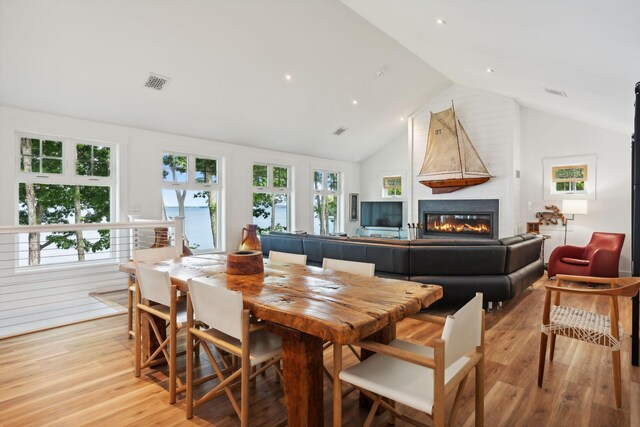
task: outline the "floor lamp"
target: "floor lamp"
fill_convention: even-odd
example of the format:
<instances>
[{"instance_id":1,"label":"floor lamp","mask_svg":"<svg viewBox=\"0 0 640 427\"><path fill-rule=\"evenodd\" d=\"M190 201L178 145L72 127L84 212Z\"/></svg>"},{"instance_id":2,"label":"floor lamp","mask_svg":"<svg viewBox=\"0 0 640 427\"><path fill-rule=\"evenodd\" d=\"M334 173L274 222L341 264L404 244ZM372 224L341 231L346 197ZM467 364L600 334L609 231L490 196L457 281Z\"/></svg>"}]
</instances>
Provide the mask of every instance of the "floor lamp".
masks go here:
<instances>
[{"instance_id":1,"label":"floor lamp","mask_svg":"<svg viewBox=\"0 0 640 427\"><path fill-rule=\"evenodd\" d=\"M575 219L575 214L587 214L587 200L562 200L562 206L561 211L564 216L565 214L564 223L565 232L564 235L564 245L566 245L567 237L567 221ZM568 214L571 214L571 218L567 217Z\"/></svg>"}]
</instances>

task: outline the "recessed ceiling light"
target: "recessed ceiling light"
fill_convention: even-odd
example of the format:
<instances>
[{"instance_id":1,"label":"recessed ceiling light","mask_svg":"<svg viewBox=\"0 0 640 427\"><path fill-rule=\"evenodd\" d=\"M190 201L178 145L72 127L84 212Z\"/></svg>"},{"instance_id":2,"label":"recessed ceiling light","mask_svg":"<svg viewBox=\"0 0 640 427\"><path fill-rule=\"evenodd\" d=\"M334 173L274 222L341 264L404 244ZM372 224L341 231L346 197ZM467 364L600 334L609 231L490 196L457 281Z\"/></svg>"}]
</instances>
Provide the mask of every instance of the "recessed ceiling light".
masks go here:
<instances>
[{"instance_id":1,"label":"recessed ceiling light","mask_svg":"<svg viewBox=\"0 0 640 427\"><path fill-rule=\"evenodd\" d=\"M290 74L286 74L288 75L285 75L285 79L289 81L290 79L291 81L292 77Z\"/></svg>"},{"instance_id":2,"label":"recessed ceiling light","mask_svg":"<svg viewBox=\"0 0 640 427\"><path fill-rule=\"evenodd\" d=\"M357 105L358 103L358 101L357 100L353 100L352 103L353 105Z\"/></svg>"},{"instance_id":3,"label":"recessed ceiling light","mask_svg":"<svg viewBox=\"0 0 640 427\"><path fill-rule=\"evenodd\" d=\"M493 73L496 71L492 68L488 68L485 70L489 73Z\"/></svg>"},{"instance_id":4,"label":"recessed ceiling light","mask_svg":"<svg viewBox=\"0 0 640 427\"><path fill-rule=\"evenodd\" d=\"M403 121L404 121L404 117L400 117L400 120Z\"/></svg>"},{"instance_id":5,"label":"recessed ceiling light","mask_svg":"<svg viewBox=\"0 0 640 427\"><path fill-rule=\"evenodd\" d=\"M441 25L446 24L446 21L444 19L440 18L438 20L437 18L437 23Z\"/></svg>"}]
</instances>

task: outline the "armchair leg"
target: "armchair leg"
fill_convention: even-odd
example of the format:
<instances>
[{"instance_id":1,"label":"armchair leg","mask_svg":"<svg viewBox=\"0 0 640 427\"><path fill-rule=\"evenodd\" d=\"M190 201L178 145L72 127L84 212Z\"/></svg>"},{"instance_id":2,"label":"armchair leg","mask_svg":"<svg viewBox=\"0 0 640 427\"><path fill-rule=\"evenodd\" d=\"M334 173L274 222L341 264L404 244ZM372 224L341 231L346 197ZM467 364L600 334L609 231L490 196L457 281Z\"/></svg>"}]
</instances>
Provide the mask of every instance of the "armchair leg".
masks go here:
<instances>
[{"instance_id":1,"label":"armchair leg","mask_svg":"<svg viewBox=\"0 0 640 427\"><path fill-rule=\"evenodd\" d=\"M549 357L550 361L553 361L554 357L555 346L556 340L556 334L554 333L550 333L550 355Z\"/></svg>"},{"instance_id":2,"label":"armchair leg","mask_svg":"<svg viewBox=\"0 0 640 427\"><path fill-rule=\"evenodd\" d=\"M612 356L612 362L614 381L615 396L616 402L616 407L619 408L621 407L621 373L620 350L611 352Z\"/></svg>"},{"instance_id":3,"label":"armchair leg","mask_svg":"<svg viewBox=\"0 0 640 427\"><path fill-rule=\"evenodd\" d=\"M542 387L545 363L547 343L548 337L546 333L541 333L540 343L539 356L538 380L538 387Z\"/></svg>"}]
</instances>

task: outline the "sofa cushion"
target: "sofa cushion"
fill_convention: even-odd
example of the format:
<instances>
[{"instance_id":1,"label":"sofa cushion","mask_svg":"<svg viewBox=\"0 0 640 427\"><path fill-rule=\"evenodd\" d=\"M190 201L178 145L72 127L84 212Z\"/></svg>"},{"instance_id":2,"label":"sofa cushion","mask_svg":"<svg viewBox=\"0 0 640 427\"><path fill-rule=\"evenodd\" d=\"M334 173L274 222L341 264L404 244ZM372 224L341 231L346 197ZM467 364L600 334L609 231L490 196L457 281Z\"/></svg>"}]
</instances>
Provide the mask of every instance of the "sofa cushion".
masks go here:
<instances>
[{"instance_id":1,"label":"sofa cushion","mask_svg":"<svg viewBox=\"0 0 640 427\"><path fill-rule=\"evenodd\" d=\"M575 265L582 266L586 266L590 264L590 260L584 259L579 259L566 257L562 257L561 260L562 262Z\"/></svg>"},{"instance_id":2,"label":"sofa cushion","mask_svg":"<svg viewBox=\"0 0 640 427\"><path fill-rule=\"evenodd\" d=\"M412 247L410 253L410 266L411 276L433 275L489 275L504 274L506 247L502 246L428 246Z\"/></svg>"},{"instance_id":3,"label":"sofa cushion","mask_svg":"<svg viewBox=\"0 0 640 427\"><path fill-rule=\"evenodd\" d=\"M263 254L268 256L269 250L299 254L303 254L303 237L291 234L269 234L260 236L261 242L261 246Z\"/></svg>"},{"instance_id":4,"label":"sofa cushion","mask_svg":"<svg viewBox=\"0 0 640 427\"><path fill-rule=\"evenodd\" d=\"M506 246L507 252L505 268L505 274L511 273L535 261L539 260L541 251L542 239L538 237L538 239L523 241Z\"/></svg>"},{"instance_id":5,"label":"sofa cushion","mask_svg":"<svg viewBox=\"0 0 640 427\"><path fill-rule=\"evenodd\" d=\"M507 275L511 285L511 296L512 298L519 294L527 288L529 287L544 274L544 265L541 259L527 265L522 268Z\"/></svg>"},{"instance_id":6,"label":"sofa cushion","mask_svg":"<svg viewBox=\"0 0 640 427\"><path fill-rule=\"evenodd\" d=\"M531 233L525 233L525 234L518 235L523 238L524 241L529 240L537 238L539 238L539 235Z\"/></svg>"},{"instance_id":7,"label":"sofa cushion","mask_svg":"<svg viewBox=\"0 0 640 427\"><path fill-rule=\"evenodd\" d=\"M515 243L519 243L524 241L523 237L518 235L519 236L513 236L499 239L500 244L505 246L510 245Z\"/></svg>"},{"instance_id":8,"label":"sofa cushion","mask_svg":"<svg viewBox=\"0 0 640 427\"><path fill-rule=\"evenodd\" d=\"M367 244L366 247L366 257L365 262L374 263L376 266L376 271L399 274L408 276L410 274L409 265L409 255L410 251L408 246L381 245Z\"/></svg>"}]
</instances>

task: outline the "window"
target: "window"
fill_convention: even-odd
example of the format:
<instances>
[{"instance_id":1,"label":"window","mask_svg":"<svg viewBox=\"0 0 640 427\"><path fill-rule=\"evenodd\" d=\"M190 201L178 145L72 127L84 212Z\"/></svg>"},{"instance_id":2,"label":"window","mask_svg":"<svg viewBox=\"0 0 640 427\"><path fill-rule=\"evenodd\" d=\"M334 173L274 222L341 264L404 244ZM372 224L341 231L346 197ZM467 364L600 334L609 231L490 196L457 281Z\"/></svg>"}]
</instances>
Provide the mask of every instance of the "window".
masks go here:
<instances>
[{"instance_id":1,"label":"window","mask_svg":"<svg viewBox=\"0 0 640 427\"><path fill-rule=\"evenodd\" d=\"M402 176L384 176L383 179L383 197L402 197Z\"/></svg>"},{"instance_id":2,"label":"window","mask_svg":"<svg viewBox=\"0 0 640 427\"><path fill-rule=\"evenodd\" d=\"M63 145L62 141L52 140L47 140L36 138L21 137L20 140L21 165L20 170L27 173L58 174L63 174Z\"/></svg>"},{"instance_id":3,"label":"window","mask_svg":"<svg viewBox=\"0 0 640 427\"><path fill-rule=\"evenodd\" d=\"M18 176L18 224L29 225L76 223L100 223L112 221L114 209L113 199L115 180L112 175L113 151L111 146L63 138L55 138L23 134L18 134L20 172ZM29 233L19 237L19 253L26 254L17 261L19 266L47 264L111 258L111 235L109 230L50 233Z\"/></svg>"},{"instance_id":4,"label":"window","mask_svg":"<svg viewBox=\"0 0 640 427\"><path fill-rule=\"evenodd\" d=\"M290 168L285 166L266 164L254 164L252 181L253 185L253 204L252 208L253 224L257 225L260 233L267 233L271 231L286 231L290 229L289 203L291 194L290 183Z\"/></svg>"},{"instance_id":5,"label":"window","mask_svg":"<svg viewBox=\"0 0 640 427\"><path fill-rule=\"evenodd\" d=\"M76 171L77 175L83 176L106 177L110 176L111 151L110 147L99 146L87 144L76 144Z\"/></svg>"},{"instance_id":6,"label":"window","mask_svg":"<svg viewBox=\"0 0 640 427\"><path fill-rule=\"evenodd\" d=\"M580 199L594 200L596 198L597 166L597 156L592 154L590 155L581 155L552 158L546 158L542 160L543 164L543 200L557 200Z\"/></svg>"},{"instance_id":7,"label":"window","mask_svg":"<svg viewBox=\"0 0 640 427\"><path fill-rule=\"evenodd\" d=\"M220 249L218 229L220 224L219 211L220 180L219 171L219 159L202 156L177 153L164 153L162 158L163 172L163 185L162 198L165 217L169 219L178 216L185 217L184 234L185 242L191 250L196 253L209 252Z\"/></svg>"},{"instance_id":8,"label":"window","mask_svg":"<svg viewBox=\"0 0 640 427\"><path fill-rule=\"evenodd\" d=\"M552 167L552 173L553 191L559 193L581 193L585 191L585 183L588 177L588 169L587 165L577 165L573 166L556 166Z\"/></svg>"},{"instance_id":9,"label":"window","mask_svg":"<svg viewBox=\"0 0 640 427\"><path fill-rule=\"evenodd\" d=\"M314 234L318 234L323 235L337 233L340 191L340 172L317 170L313 172L313 187L314 191L313 200L313 214Z\"/></svg>"}]
</instances>

